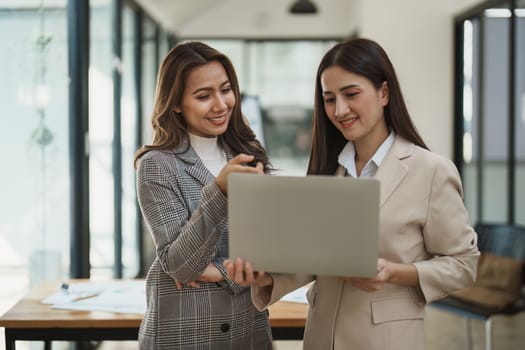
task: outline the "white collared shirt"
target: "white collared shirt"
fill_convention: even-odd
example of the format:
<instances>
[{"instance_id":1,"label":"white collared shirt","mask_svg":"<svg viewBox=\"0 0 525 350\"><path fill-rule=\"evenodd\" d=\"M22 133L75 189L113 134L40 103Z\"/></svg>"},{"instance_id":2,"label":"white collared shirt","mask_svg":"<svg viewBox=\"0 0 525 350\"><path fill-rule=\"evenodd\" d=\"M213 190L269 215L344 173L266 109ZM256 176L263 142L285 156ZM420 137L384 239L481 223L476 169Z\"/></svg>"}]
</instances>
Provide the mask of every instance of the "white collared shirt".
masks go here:
<instances>
[{"instance_id":1,"label":"white collared shirt","mask_svg":"<svg viewBox=\"0 0 525 350\"><path fill-rule=\"evenodd\" d=\"M227 161L225 153L219 148L218 143L218 137L210 138L202 137L188 132L191 145L208 170L209 170L216 178L222 168L226 165Z\"/></svg>"},{"instance_id":2,"label":"white collared shirt","mask_svg":"<svg viewBox=\"0 0 525 350\"><path fill-rule=\"evenodd\" d=\"M355 155L356 155L354 143L351 141L348 142L339 154L338 159L339 164L345 167L349 175L355 178L370 178L374 177L378 169L394 142L395 134L392 130L389 135L377 150L370 160L365 165L361 171L360 177L357 173L355 161Z\"/></svg>"}]
</instances>

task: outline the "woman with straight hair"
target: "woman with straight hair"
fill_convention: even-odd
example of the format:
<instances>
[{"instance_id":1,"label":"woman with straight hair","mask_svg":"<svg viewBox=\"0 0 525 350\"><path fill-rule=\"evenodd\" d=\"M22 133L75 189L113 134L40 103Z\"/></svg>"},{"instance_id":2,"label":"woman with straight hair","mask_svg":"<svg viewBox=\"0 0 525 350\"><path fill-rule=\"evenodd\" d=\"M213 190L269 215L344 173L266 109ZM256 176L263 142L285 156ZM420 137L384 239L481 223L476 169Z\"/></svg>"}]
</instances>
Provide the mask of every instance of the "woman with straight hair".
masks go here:
<instances>
[{"instance_id":1,"label":"woman with straight hair","mask_svg":"<svg viewBox=\"0 0 525 350\"><path fill-rule=\"evenodd\" d=\"M240 93L235 70L227 57L211 47L199 42L188 42L172 48L163 61L160 68L152 117L153 142L140 148L136 155L138 201L145 221L152 236L156 251L156 256L147 274L146 281L147 310L139 331L139 344L141 349L254 349L272 349L268 311L258 311L251 301L249 288L238 285L228 277L223 263L228 253L227 194L227 175L233 173L262 174L271 170L267 155L243 117L240 106Z\"/></svg>"},{"instance_id":2,"label":"woman with straight hair","mask_svg":"<svg viewBox=\"0 0 525 350\"><path fill-rule=\"evenodd\" d=\"M409 116L394 69L386 53L376 42L365 39L355 39L334 46L325 55L320 63L316 78L312 144L308 169L308 175L331 175L378 179L380 184L379 255L376 278L361 278L349 276L333 277L305 275L268 274L253 271L251 264L240 259L225 262L229 275L239 284L252 285L252 297L258 308L262 310L288 292L315 280L307 295L310 306L304 338L304 349L345 349L390 350L425 349L424 328L425 304L470 285L474 280L479 252L477 248L477 236L469 223L468 215L462 200L462 185L457 169L450 160L429 151ZM348 198L349 203L361 198Z\"/></svg>"}]
</instances>

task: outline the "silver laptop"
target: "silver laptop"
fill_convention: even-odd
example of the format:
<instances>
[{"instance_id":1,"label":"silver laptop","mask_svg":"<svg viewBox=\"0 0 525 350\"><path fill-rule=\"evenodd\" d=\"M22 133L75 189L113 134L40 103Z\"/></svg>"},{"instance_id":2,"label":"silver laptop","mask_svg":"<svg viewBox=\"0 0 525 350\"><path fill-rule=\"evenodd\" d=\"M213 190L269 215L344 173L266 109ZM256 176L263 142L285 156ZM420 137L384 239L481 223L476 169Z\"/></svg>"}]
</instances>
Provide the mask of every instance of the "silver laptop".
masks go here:
<instances>
[{"instance_id":1,"label":"silver laptop","mask_svg":"<svg viewBox=\"0 0 525 350\"><path fill-rule=\"evenodd\" d=\"M377 268L379 220L379 181L372 179L356 179L349 177L321 176L276 176L232 173L228 176L229 255L232 260L238 257L251 261L256 270L269 272L292 273L303 273L332 276L348 276L375 277Z\"/></svg>"}]
</instances>

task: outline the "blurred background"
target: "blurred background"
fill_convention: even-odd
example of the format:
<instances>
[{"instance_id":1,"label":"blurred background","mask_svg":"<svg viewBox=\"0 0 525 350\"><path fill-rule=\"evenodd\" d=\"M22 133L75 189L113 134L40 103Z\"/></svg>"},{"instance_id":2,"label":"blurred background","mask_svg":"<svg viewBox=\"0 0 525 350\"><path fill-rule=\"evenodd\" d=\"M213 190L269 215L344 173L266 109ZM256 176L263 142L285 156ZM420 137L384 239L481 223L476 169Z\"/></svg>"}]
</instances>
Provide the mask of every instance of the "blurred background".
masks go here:
<instances>
[{"instance_id":1,"label":"blurred background","mask_svg":"<svg viewBox=\"0 0 525 350\"><path fill-rule=\"evenodd\" d=\"M0 138L3 151L3 165L0 177L0 314L9 309L33 285L44 280L64 280L71 277L99 279L144 277L154 255L151 239L142 222L136 199L133 159L137 147L151 141L150 119L158 67L168 49L180 41L202 40L228 55L235 65L243 95L243 110L281 175L305 175L308 160L315 74L321 56L336 43L352 37L366 37L377 41L386 49L397 70L412 119L432 150L454 160L463 177L466 202L472 222L501 222L525 225L525 1L427 0L314 0L315 13L292 13L293 0L0 0Z\"/></svg>"}]
</instances>

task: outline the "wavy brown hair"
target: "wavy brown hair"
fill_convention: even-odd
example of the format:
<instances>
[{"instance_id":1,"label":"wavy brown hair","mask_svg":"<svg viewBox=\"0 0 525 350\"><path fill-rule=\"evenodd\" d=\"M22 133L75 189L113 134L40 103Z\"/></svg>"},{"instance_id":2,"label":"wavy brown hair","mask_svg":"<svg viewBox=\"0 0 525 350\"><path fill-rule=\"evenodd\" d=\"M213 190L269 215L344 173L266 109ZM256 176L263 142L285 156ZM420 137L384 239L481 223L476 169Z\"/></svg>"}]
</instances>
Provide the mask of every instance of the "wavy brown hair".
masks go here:
<instances>
[{"instance_id":1,"label":"wavy brown hair","mask_svg":"<svg viewBox=\"0 0 525 350\"><path fill-rule=\"evenodd\" d=\"M339 66L347 71L367 78L378 90L385 81L389 89L389 103L384 108L384 115L387 127L398 135L419 146L428 149L412 121L408 112L394 68L386 53L378 43L368 39L359 38L337 44L328 51L322 59L318 68L316 77L314 111L312 126L312 143L307 174L316 174L333 175L338 165L338 156L344 146L348 142L341 133L331 122L325 112L321 81L321 76L325 69L334 66Z\"/></svg>"},{"instance_id":2,"label":"wavy brown hair","mask_svg":"<svg viewBox=\"0 0 525 350\"><path fill-rule=\"evenodd\" d=\"M173 47L164 59L160 67L157 80L156 92L151 120L153 129L153 140L151 144L142 146L135 155L135 167L137 162L143 155L152 150L172 150L188 139L186 120L174 113L175 107L181 104L185 86L190 72L196 68L214 61L219 62L224 67L236 100L226 132L218 137L219 146L235 154L244 153L255 156L255 161L263 163L265 171L271 170L267 154L265 150L256 138L254 133L245 120L242 114L240 105L241 97L238 81L234 68L230 60L226 56L215 49L201 42L187 42Z\"/></svg>"}]
</instances>

